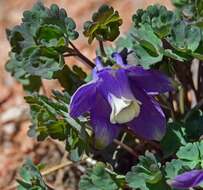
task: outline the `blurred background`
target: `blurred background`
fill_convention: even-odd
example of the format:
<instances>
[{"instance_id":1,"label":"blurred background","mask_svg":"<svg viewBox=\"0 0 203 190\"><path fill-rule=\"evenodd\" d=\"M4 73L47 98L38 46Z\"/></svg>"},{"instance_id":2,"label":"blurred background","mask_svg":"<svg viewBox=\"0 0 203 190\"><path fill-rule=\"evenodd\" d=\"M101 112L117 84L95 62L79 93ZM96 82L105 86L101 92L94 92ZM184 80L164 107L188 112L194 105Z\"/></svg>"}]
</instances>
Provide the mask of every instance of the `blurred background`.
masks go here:
<instances>
[{"instance_id":1,"label":"blurred background","mask_svg":"<svg viewBox=\"0 0 203 190\"><path fill-rule=\"evenodd\" d=\"M20 23L23 11L32 7L36 0L0 0L0 190L16 189L15 179L17 175L17 171L27 157L31 157L36 163L42 162L50 165L60 163L62 159L66 158L63 145L57 142L49 140L39 143L27 136L27 130L29 126L28 108L25 103L23 98L24 94L20 85L5 71L4 66L7 60L8 54L10 48L5 33L5 28L11 28ZM169 0L45 0L44 3L48 6L53 3L57 3L61 7L65 8L70 16L74 19L77 24L77 28L81 35L82 32L83 24L85 21L90 19L92 13L96 11L101 4L105 3L113 6L120 14L123 21L121 28L122 33L126 32L130 26L132 14L139 8L144 8L151 4L155 4L157 3L166 5L169 9L173 8ZM57 190L73 190L77 189L77 185L78 179L81 173L81 168L66 168L48 176L47 180L57 188ZM76 42L76 46L85 54L89 57L93 59L95 55L94 48L96 44L89 46L83 36L82 34ZM57 88L57 83L46 81L46 90ZM71 61L75 64L74 60Z\"/></svg>"}]
</instances>

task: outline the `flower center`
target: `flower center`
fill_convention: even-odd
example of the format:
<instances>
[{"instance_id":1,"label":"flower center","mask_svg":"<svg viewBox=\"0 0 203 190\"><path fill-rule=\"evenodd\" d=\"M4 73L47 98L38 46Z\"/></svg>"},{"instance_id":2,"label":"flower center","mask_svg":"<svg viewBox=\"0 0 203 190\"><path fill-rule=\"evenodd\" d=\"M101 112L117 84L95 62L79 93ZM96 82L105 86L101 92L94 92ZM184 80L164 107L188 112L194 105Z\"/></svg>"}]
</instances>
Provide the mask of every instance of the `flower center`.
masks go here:
<instances>
[{"instance_id":1,"label":"flower center","mask_svg":"<svg viewBox=\"0 0 203 190\"><path fill-rule=\"evenodd\" d=\"M119 98L115 96L112 94L109 95L109 100L112 110L110 116L110 122L114 124L117 123L121 124L126 123L133 120L136 116L137 118L140 112L140 108L141 102L135 99L127 99L123 97Z\"/></svg>"}]
</instances>

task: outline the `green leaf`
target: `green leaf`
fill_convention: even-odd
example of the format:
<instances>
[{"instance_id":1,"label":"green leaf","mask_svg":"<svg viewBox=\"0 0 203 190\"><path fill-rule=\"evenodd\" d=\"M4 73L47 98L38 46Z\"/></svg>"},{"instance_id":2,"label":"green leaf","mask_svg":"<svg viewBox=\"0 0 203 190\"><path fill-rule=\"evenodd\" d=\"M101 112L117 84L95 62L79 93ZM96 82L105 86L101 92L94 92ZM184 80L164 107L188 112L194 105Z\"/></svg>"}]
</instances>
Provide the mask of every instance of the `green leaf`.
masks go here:
<instances>
[{"instance_id":1,"label":"green leaf","mask_svg":"<svg viewBox=\"0 0 203 190\"><path fill-rule=\"evenodd\" d=\"M53 79L57 79L61 86L72 95L83 83L84 85L85 77L84 79L84 74L81 68L79 73L75 71L70 69L68 65L64 65L63 69L54 73L53 78Z\"/></svg>"},{"instance_id":2,"label":"green leaf","mask_svg":"<svg viewBox=\"0 0 203 190\"><path fill-rule=\"evenodd\" d=\"M24 76L38 76L47 79L52 79L55 72L62 70L64 66L64 60L63 53L67 51L67 47L70 40L74 40L78 37L78 33L75 30L76 26L74 21L69 17L64 9L59 9L58 5L53 5L49 8L45 7L40 1L34 5L32 9L24 12L23 15L22 23L10 30L7 30L7 36L10 43L12 49L11 51L16 54L15 56L18 61L14 61L12 54L10 61L6 67L11 67L10 64L14 68L21 68L21 70L15 71L17 69L10 71L19 76L19 71L21 76L21 82L23 83L22 77L25 78Z\"/></svg>"},{"instance_id":3,"label":"green leaf","mask_svg":"<svg viewBox=\"0 0 203 190\"><path fill-rule=\"evenodd\" d=\"M73 40L77 38L78 34L75 30L76 26L74 21L69 17L64 9L60 9L57 5L53 4L50 8L46 8L40 1L34 5L32 9L24 12L23 15L22 24L13 28L12 30L7 30L7 35L12 47L12 51L19 53L25 48L28 48L35 45L38 46L44 46L49 47L51 42L53 48L57 49L59 44L65 46L70 41L68 40ZM65 40L65 44L60 42Z\"/></svg>"},{"instance_id":4,"label":"green leaf","mask_svg":"<svg viewBox=\"0 0 203 190\"><path fill-rule=\"evenodd\" d=\"M172 3L176 6L178 10L182 15L188 19L193 20L201 19L203 16L203 4L202 0L172 0Z\"/></svg>"},{"instance_id":5,"label":"green leaf","mask_svg":"<svg viewBox=\"0 0 203 190\"><path fill-rule=\"evenodd\" d=\"M126 178L126 180L129 186L136 189L137 188L139 188L143 190L150 190L149 186L152 185L158 184L161 181L162 177L162 173L160 169L160 167L156 160L156 159L152 153L146 152L145 156L140 156L139 159L139 163L135 166L132 167L131 171L127 173Z\"/></svg>"},{"instance_id":6,"label":"green leaf","mask_svg":"<svg viewBox=\"0 0 203 190\"><path fill-rule=\"evenodd\" d=\"M86 189L93 190L119 190L119 187L117 183L115 178L105 169L105 165L102 163L97 163L93 168L88 170L86 174L81 177L79 186L80 190L88 190Z\"/></svg>"},{"instance_id":7,"label":"green leaf","mask_svg":"<svg viewBox=\"0 0 203 190\"><path fill-rule=\"evenodd\" d=\"M69 129L69 132L67 136L66 143L66 149L69 153L70 155L70 159L74 161L76 161L80 160L81 156L86 152L86 154L89 150L89 146L90 142L89 137L84 127L82 127L80 133L73 129L74 128Z\"/></svg>"},{"instance_id":8,"label":"green leaf","mask_svg":"<svg viewBox=\"0 0 203 190\"><path fill-rule=\"evenodd\" d=\"M162 46L162 42L155 34L152 29L150 25L146 24L140 26L140 28L135 30L135 33L132 34L134 38L137 42L138 43L134 45L133 48L140 64L146 68L148 68L152 65L162 60L163 56L163 55L160 50L161 50Z\"/></svg>"},{"instance_id":9,"label":"green leaf","mask_svg":"<svg viewBox=\"0 0 203 190\"><path fill-rule=\"evenodd\" d=\"M175 159L170 162L167 162L165 167L166 177L168 179L172 179L178 175L178 174L182 173L183 168L184 164L184 162L180 160L175 160Z\"/></svg>"},{"instance_id":10,"label":"green leaf","mask_svg":"<svg viewBox=\"0 0 203 190\"><path fill-rule=\"evenodd\" d=\"M203 1L201 0L196 0L195 3L197 14L198 17L203 17Z\"/></svg>"},{"instance_id":11,"label":"green leaf","mask_svg":"<svg viewBox=\"0 0 203 190\"><path fill-rule=\"evenodd\" d=\"M134 50L131 59L134 58L133 61L134 63L139 64L147 68L151 67L157 63L163 60L164 56L175 60L182 61L186 61L187 57L174 49L165 49L162 40L156 35L151 26L147 23L143 24L140 24L138 28L133 27L130 29L128 33L124 36L119 38L116 42L117 50L121 50L123 48L127 48L131 50ZM170 48L170 45L166 48Z\"/></svg>"},{"instance_id":12,"label":"green leaf","mask_svg":"<svg viewBox=\"0 0 203 190\"><path fill-rule=\"evenodd\" d=\"M56 119L58 114L56 110L59 106L50 101L47 97L35 94L34 96L29 96L25 97L26 102L31 105L31 110L32 122L33 124L31 129L35 131L35 135L38 139L39 140L44 140L47 136L51 135L49 133L49 131L53 131L55 127L55 131L57 132L56 135L52 135L57 139L60 139L64 140L63 137L66 136L65 131L66 130L61 130L58 131L58 126L62 127L61 124L62 121ZM58 125L55 123L56 121L60 123ZM59 131L61 132L60 134Z\"/></svg>"},{"instance_id":13,"label":"green leaf","mask_svg":"<svg viewBox=\"0 0 203 190\"><path fill-rule=\"evenodd\" d=\"M84 27L84 32L85 37L88 37L88 42L91 44L95 37L97 40L104 41L114 41L120 33L119 31L119 27L122 23L122 19L120 18L119 13L112 8L107 5L102 5L98 10L98 12L94 13L92 17L92 21L89 21L85 22Z\"/></svg>"},{"instance_id":14,"label":"green leaf","mask_svg":"<svg viewBox=\"0 0 203 190\"><path fill-rule=\"evenodd\" d=\"M170 162L167 162L165 166L166 178L168 179L172 179L176 176L184 172L195 169L199 169L203 167L203 160L202 162L203 154L203 141L197 142L199 141L192 143L188 143L185 145L180 147L180 149L176 152L177 157L176 161L175 159Z\"/></svg>"},{"instance_id":15,"label":"green leaf","mask_svg":"<svg viewBox=\"0 0 203 190\"><path fill-rule=\"evenodd\" d=\"M200 157L201 157L199 149L199 144L200 146L199 142L194 142L196 143L189 143L184 146L180 147L180 148L176 154L178 158L185 162L185 166L186 165L192 169L194 169L200 162Z\"/></svg>"},{"instance_id":16,"label":"green leaf","mask_svg":"<svg viewBox=\"0 0 203 190\"><path fill-rule=\"evenodd\" d=\"M183 21L175 23L173 27L171 36L169 37L169 41L173 47L179 51L184 52L195 52L199 45L201 40L201 32L199 28L195 26L189 25L188 25L184 22Z\"/></svg>"},{"instance_id":17,"label":"green leaf","mask_svg":"<svg viewBox=\"0 0 203 190\"><path fill-rule=\"evenodd\" d=\"M187 59L182 55L182 56L178 54L180 53L174 50L169 49L165 49L163 52L164 56L171 58L175 60L177 60L183 62Z\"/></svg>"},{"instance_id":18,"label":"green leaf","mask_svg":"<svg viewBox=\"0 0 203 190\"><path fill-rule=\"evenodd\" d=\"M171 11L167 10L167 8L163 6L157 5L150 5L152 6L148 6L146 10L139 9L136 14L133 15L132 19L135 27L138 28L142 25L145 24L149 24L152 28L155 33L161 38L165 37L171 33L171 29L173 24L177 19L177 16Z\"/></svg>"},{"instance_id":19,"label":"green leaf","mask_svg":"<svg viewBox=\"0 0 203 190\"><path fill-rule=\"evenodd\" d=\"M39 170L38 169L33 163L32 161L28 159L25 163L20 170L20 175L22 179L18 179L17 181L19 184L18 189L21 190L49 190L48 186L45 183L41 175Z\"/></svg>"},{"instance_id":20,"label":"green leaf","mask_svg":"<svg viewBox=\"0 0 203 190\"><path fill-rule=\"evenodd\" d=\"M81 68L76 65L73 66L73 71L79 76L81 80L84 80L87 76L87 75Z\"/></svg>"},{"instance_id":21,"label":"green leaf","mask_svg":"<svg viewBox=\"0 0 203 190\"><path fill-rule=\"evenodd\" d=\"M43 137L47 137L49 134L49 130L53 131L55 129L57 133L56 132L56 137L54 138L58 138L60 139L65 136L66 136L65 129L63 129L66 125L66 128L69 127L67 122L66 124L62 117L65 117L65 113L69 114L68 113L68 102L70 98L68 94L64 94L66 98L67 98L66 103L59 103L58 101L54 101L44 96L36 94L31 95L33 96L29 96L25 97L26 102L30 105L33 124L36 128L36 135L40 137L37 137L42 140L44 140L40 138L41 134ZM57 128L60 126L61 129ZM60 131L61 133L57 135ZM58 122L58 124L56 123L54 122Z\"/></svg>"},{"instance_id":22,"label":"green leaf","mask_svg":"<svg viewBox=\"0 0 203 190\"><path fill-rule=\"evenodd\" d=\"M39 91L39 90L41 86L41 79L37 76L33 76L29 74L25 71L24 65L25 65L24 61L21 60L16 54L11 52L10 54L10 58L6 65L6 70L11 73L12 76L18 81L22 84L25 90L26 91L31 93L32 92Z\"/></svg>"},{"instance_id":23,"label":"green leaf","mask_svg":"<svg viewBox=\"0 0 203 190\"><path fill-rule=\"evenodd\" d=\"M195 52L192 52L192 56L195 58L199 59L199 60L203 61L203 56L202 52L203 48L203 42L201 42L199 47L198 48Z\"/></svg>"},{"instance_id":24,"label":"green leaf","mask_svg":"<svg viewBox=\"0 0 203 190\"><path fill-rule=\"evenodd\" d=\"M135 57L136 60L132 62L139 64L148 69L157 63L161 62L165 56L166 57L180 61L184 61L188 59L191 55L190 56L186 56L181 51L181 53L172 47L166 40L162 41L160 37L155 33L151 25L147 23L142 24L141 22L139 26L140 27L135 27L130 29L126 36L119 38L116 45L117 45L117 49L120 49L125 47L134 51L132 55Z\"/></svg>"},{"instance_id":25,"label":"green leaf","mask_svg":"<svg viewBox=\"0 0 203 190\"><path fill-rule=\"evenodd\" d=\"M186 143L184 135L185 135L183 131L183 126L185 126L181 123L176 122L172 123L168 123L167 127L167 131L165 136L164 137L161 142L161 146L164 153L164 157L168 157L174 154L179 149L181 145L185 145Z\"/></svg>"},{"instance_id":26,"label":"green leaf","mask_svg":"<svg viewBox=\"0 0 203 190\"><path fill-rule=\"evenodd\" d=\"M54 90L54 100L50 99L45 96L34 94L30 96L25 97L26 102L30 105L31 111L32 121L32 125L28 132L29 136L34 137L41 141L49 137L62 141L65 141L66 145L66 149L70 152L70 158L73 160L79 160L83 153L88 151L90 142L89 136L86 130L87 121L82 117L76 120L75 120L69 116L68 104L70 100L70 96L66 93L62 94Z\"/></svg>"},{"instance_id":27,"label":"green leaf","mask_svg":"<svg viewBox=\"0 0 203 190\"><path fill-rule=\"evenodd\" d=\"M28 73L34 76L39 76L46 79L52 79L55 72L62 69L64 65L64 60L62 56L63 55L58 55L57 52L50 48L42 48L44 47L39 48L31 47L32 48L27 49L23 52L23 56L25 61L25 67L24 65L25 70Z\"/></svg>"},{"instance_id":28,"label":"green leaf","mask_svg":"<svg viewBox=\"0 0 203 190\"><path fill-rule=\"evenodd\" d=\"M120 50L124 48L133 49L133 39L131 35L132 34L130 34L133 29L134 28L130 29L128 33L124 36L120 37L116 40L116 46L117 50Z\"/></svg>"},{"instance_id":29,"label":"green leaf","mask_svg":"<svg viewBox=\"0 0 203 190\"><path fill-rule=\"evenodd\" d=\"M190 0L172 0L172 3L176 6L182 6L190 2L188 1Z\"/></svg>"},{"instance_id":30,"label":"green leaf","mask_svg":"<svg viewBox=\"0 0 203 190\"><path fill-rule=\"evenodd\" d=\"M66 46L66 40L64 35L63 37L63 32L58 26L52 25L44 25L42 28L41 26L37 32L38 39L37 40L38 44L39 43L43 45L41 46L52 47L56 49L60 50L60 48L62 48Z\"/></svg>"}]
</instances>

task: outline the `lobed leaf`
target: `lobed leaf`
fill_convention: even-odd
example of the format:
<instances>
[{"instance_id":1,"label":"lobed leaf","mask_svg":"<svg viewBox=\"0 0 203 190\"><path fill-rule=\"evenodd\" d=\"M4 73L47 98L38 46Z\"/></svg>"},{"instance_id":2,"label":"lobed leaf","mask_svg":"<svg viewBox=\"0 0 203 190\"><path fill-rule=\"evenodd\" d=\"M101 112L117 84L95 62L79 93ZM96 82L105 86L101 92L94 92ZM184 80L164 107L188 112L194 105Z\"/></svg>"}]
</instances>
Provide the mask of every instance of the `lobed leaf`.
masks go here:
<instances>
[{"instance_id":1,"label":"lobed leaf","mask_svg":"<svg viewBox=\"0 0 203 190\"><path fill-rule=\"evenodd\" d=\"M184 172L183 166L184 168L184 163L180 160L173 159L171 162L167 162L165 167L166 177L166 178L171 179L172 179L178 175L178 174L182 173L183 170Z\"/></svg>"},{"instance_id":2,"label":"lobed leaf","mask_svg":"<svg viewBox=\"0 0 203 190\"><path fill-rule=\"evenodd\" d=\"M20 170L20 175L22 179L18 179L17 182L19 183L18 190L48 190L50 189L46 184L43 179L38 168L36 167L32 161L28 159L25 163Z\"/></svg>"},{"instance_id":3,"label":"lobed leaf","mask_svg":"<svg viewBox=\"0 0 203 190\"><path fill-rule=\"evenodd\" d=\"M74 40L78 37L78 33L75 30L76 26L74 21L69 17L64 9L60 9L57 5L53 4L50 8L45 7L40 1L34 5L32 9L24 12L23 14L22 23L10 30L7 30L7 36L11 46L11 56L7 68L16 68L11 71L11 69L7 70L13 72L19 71L19 67L22 74L21 78L27 78L23 75L30 76L35 76L41 77L47 79L52 79L55 73L56 72L62 70L64 66L64 60L63 53L67 51L67 47L70 40ZM13 57L16 57L20 63L15 62ZM20 78L15 75L14 76L18 79ZM21 79L20 82L24 82Z\"/></svg>"},{"instance_id":4,"label":"lobed leaf","mask_svg":"<svg viewBox=\"0 0 203 190\"><path fill-rule=\"evenodd\" d=\"M114 41L118 36L120 32L119 31L119 27L122 23L122 19L120 18L119 13L112 8L107 5L102 5L98 10L98 12L94 13L92 17L92 21L89 21L85 22L84 26L84 30L83 35L84 33L85 37L88 37L88 42L91 43L94 39L95 38L100 41Z\"/></svg>"},{"instance_id":5,"label":"lobed leaf","mask_svg":"<svg viewBox=\"0 0 203 190\"><path fill-rule=\"evenodd\" d=\"M127 184L128 182L129 187L137 189L147 190L151 190L151 185L156 187L156 186L162 179L162 173L160 169L160 167L155 157L152 153L148 152L146 152L145 156L140 156L139 159L139 163L135 166L132 167L131 171L127 173L126 178Z\"/></svg>"},{"instance_id":6,"label":"lobed leaf","mask_svg":"<svg viewBox=\"0 0 203 190\"><path fill-rule=\"evenodd\" d=\"M179 51L185 52L189 51L189 53L191 52L195 52L199 45L201 40L201 31L198 27L190 25L188 25L183 21L175 23L173 27L171 36L169 37L169 41L173 47Z\"/></svg>"},{"instance_id":7,"label":"lobed leaf","mask_svg":"<svg viewBox=\"0 0 203 190\"><path fill-rule=\"evenodd\" d=\"M150 5L152 6L148 6L146 10L138 9L136 14L133 15L132 19L135 27L138 28L142 26L144 24L149 24L152 28L155 33L161 38L165 37L171 33L171 29L173 24L177 19L177 15L174 12L167 10L167 8L163 6L159 5Z\"/></svg>"},{"instance_id":8,"label":"lobed leaf","mask_svg":"<svg viewBox=\"0 0 203 190\"><path fill-rule=\"evenodd\" d=\"M120 189L117 183L115 178L105 169L105 165L102 163L97 163L93 168L88 170L86 174L82 176L80 182L79 186L80 190L88 190L86 189L93 190L118 190Z\"/></svg>"},{"instance_id":9,"label":"lobed leaf","mask_svg":"<svg viewBox=\"0 0 203 190\"><path fill-rule=\"evenodd\" d=\"M31 111L32 121L32 125L28 132L29 136L36 137L40 142L48 137L62 141L65 141L66 145L66 149L70 152L70 158L73 160L79 160L81 156L88 148L90 139L88 141L89 136L86 131L85 124L86 120L83 119L79 120L75 120L69 116L68 111L68 104L70 100L70 96L66 93L62 94L55 91L54 94L56 100L52 100L44 96L36 94L29 96L25 97L26 102L30 105Z\"/></svg>"},{"instance_id":10,"label":"lobed leaf","mask_svg":"<svg viewBox=\"0 0 203 190\"><path fill-rule=\"evenodd\" d=\"M203 165L202 163L203 153L202 149L203 145L203 141L199 141L201 142L188 143L184 146L180 147L176 154L179 159L183 161L185 165L189 167L190 169L194 169L196 167L200 165Z\"/></svg>"},{"instance_id":11,"label":"lobed leaf","mask_svg":"<svg viewBox=\"0 0 203 190\"><path fill-rule=\"evenodd\" d=\"M203 16L203 4L202 0L172 0L172 2L177 8L177 9L181 14L183 16L187 19L190 20L196 20L200 19L201 20Z\"/></svg>"},{"instance_id":12,"label":"lobed leaf","mask_svg":"<svg viewBox=\"0 0 203 190\"><path fill-rule=\"evenodd\" d=\"M25 71L25 62L21 60L19 56L18 56L14 53L11 52L10 55L10 59L7 63L6 66L6 70L11 73L12 76L18 81L22 84L25 90L25 91L32 92L39 91L39 90L41 86L41 81L40 77L31 75Z\"/></svg>"},{"instance_id":13,"label":"lobed leaf","mask_svg":"<svg viewBox=\"0 0 203 190\"><path fill-rule=\"evenodd\" d=\"M149 68L151 64L152 65L162 60L163 56L163 55L160 51L161 46L162 48L162 42L154 33L150 25L146 24L145 24L140 27L140 28L135 30L135 33L132 34L135 36L133 36L137 42L133 47L134 50L138 59L138 62L143 66L146 68Z\"/></svg>"}]
</instances>

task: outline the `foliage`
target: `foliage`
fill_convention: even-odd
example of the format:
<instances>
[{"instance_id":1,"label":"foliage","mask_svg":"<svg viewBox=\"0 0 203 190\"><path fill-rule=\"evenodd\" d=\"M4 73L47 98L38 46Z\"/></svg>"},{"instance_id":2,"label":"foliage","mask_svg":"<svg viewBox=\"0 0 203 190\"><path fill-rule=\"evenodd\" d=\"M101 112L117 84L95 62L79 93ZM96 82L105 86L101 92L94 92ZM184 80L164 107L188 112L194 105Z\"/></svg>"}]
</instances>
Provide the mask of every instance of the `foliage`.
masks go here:
<instances>
[{"instance_id":1,"label":"foliage","mask_svg":"<svg viewBox=\"0 0 203 190\"><path fill-rule=\"evenodd\" d=\"M53 92L55 100L50 99L45 96L34 94L30 96L25 97L26 102L29 104L31 109L32 123L28 132L29 136L36 137L40 142L48 137L62 141L65 141L66 145L66 149L70 152L70 158L73 160L79 160L82 155L88 148L88 141L90 141L88 133L82 125L87 125L84 117L79 120L75 120L70 117L68 113L68 105L70 98L67 92L63 94L59 92L55 91Z\"/></svg>"},{"instance_id":2,"label":"foliage","mask_svg":"<svg viewBox=\"0 0 203 190\"><path fill-rule=\"evenodd\" d=\"M19 179L16 181L19 183L18 190L50 190L50 189L45 183L42 177L38 168L34 164L31 160L28 159L25 163L21 168L19 173L23 180Z\"/></svg>"},{"instance_id":3,"label":"foliage","mask_svg":"<svg viewBox=\"0 0 203 190\"><path fill-rule=\"evenodd\" d=\"M42 3L38 2L31 10L24 12L21 25L16 26L12 29L7 29L7 37L10 43L11 47L10 59L6 66L7 70L19 81L26 87L27 85L31 91L38 91L41 85L40 78L49 79L57 78L57 71L64 71L64 65L65 63L63 54L67 51L68 45L71 40L75 40L78 36L78 32L75 31L76 25L72 18L68 17L66 12L64 9L60 9L57 5L53 4L50 8L46 8ZM30 84L30 79L34 79L34 84ZM73 75L71 71L65 73L68 75ZM70 79L71 83L74 81Z\"/></svg>"},{"instance_id":4,"label":"foliage","mask_svg":"<svg viewBox=\"0 0 203 190\"><path fill-rule=\"evenodd\" d=\"M88 42L91 43L94 39L95 37L97 40L104 41L114 41L119 34L119 27L122 23L122 21L118 13L118 11L114 11L114 9L113 8L108 6L109 5L104 5L99 8L98 12L94 13L92 17L92 21L89 21L85 22L84 27L84 34L87 38L88 36Z\"/></svg>"},{"instance_id":5,"label":"foliage","mask_svg":"<svg viewBox=\"0 0 203 190\"><path fill-rule=\"evenodd\" d=\"M145 10L139 9L136 14L133 15L132 19L135 26L135 27L139 27L144 24L149 24L152 28L156 35L157 34L161 39L169 34L170 34L172 25L174 24L177 19L178 19L176 14L175 14L171 11L167 10L167 8L163 6L155 5L153 5L146 8L148 9Z\"/></svg>"},{"instance_id":6,"label":"foliage","mask_svg":"<svg viewBox=\"0 0 203 190\"><path fill-rule=\"evenodd\" d=\"M161 5L152 5L144 10L140 9L132 16L132 26L127 33L116 40L120 33L120 28L122 20L118 12L108 5L102 5L92 17L92 21L85 21L83 35L88 38L89 45L95 40L98 44L97 55L108 71L117 71L127 63L128 65L125 71L129 72L131 66L136 65L162 72L170 77L170 84L174 90L161 95L149 91L147 95L151 102L158 101L165 115L164 121L167 125L165 135L160 142L143 139L130 130L129 125L122 129L117 141L112 139L112 143L103 150L96 149L94 139L98 132L91 121L94 115L89 112L76 119L72 118L70 112L71 97L75 95L76 90L83 88L85 84L92 85L97 80L96 73L100 73L100 64L95 69L95 63L86 56L73 44L81 32L76 31L76 25L73 19L67 15L66 11L54 4L47 8L40 2L36 3L32 9L24 12L21 24L7 30L7 36L11 49L5 69L19 82L23 85L26 95L25 99L29 106L32 123L27 134L39 141L43 141L49 138L63 142L71 160L86 162L88 156L96 160L96 165L89 165L80 181L80 189L103 190L118 190L125 189L148 190L174 190L168 182L178 175L194 169L203 169L203 153L202 149L203 145L202 137L203 133L203 105L202 101L203 95L203 37L203 5L202 0L172 0L177 10L171 11ZM22 179L18 181L20 189L46 190L51 188L44 182L37 166L28 160L20 171ZM64 92L54 91L51 97L47 96L45 92L40 91L46 83L43 79L57 80ZM92 91L87 89L77 100L76 104L86 99L88 111L93 108L92 102L98 103L97 98L89 98L95 91L99 91L96 86ZM86 65L92 68L92 72L89 76L82 69L80 64L70 65L68 57L76 58ZM160 85L153 82L161 79L155 77L149 81L145 81L145 75L140 83L144 83L150 90ZM118 61L113 58L115 51L120 53L123 65L114 64ZM108 126L99 134L104 140L107 134L105 130L109 130ZM106 117L99 113L97 124ZM123 83L124 78L121 78L116 87ZM157 111L162 114L159 106L155 105ZM194 65L197 70L195 75L193 69ZM141 73L135 75L140 78ZM112 46L108 44L115 41ZM135 89L143 87L138 85ZM83 111L82 105L79 111ZM105 89L102 93L106 93Z\"/></svg>"},{"instance_id":7,"label":"foliage","mask_svg":"<svg viewBox=\"0 0 203 190\"><path fill-rule=\"evenodd\" d=\"M172 0L172 3L176 6L177 6L179 12L187 19L201 19L203 15L203 2L200 0Z\"/></svg>"},{"instance_id":8,"label":"foliage","mask_svg":"<svg viewBox=\"0 0 203 190\"><path fill-rule=\"evenodd\" d=\"M118 190L120 185L119 182L122 178L113 173L112 173L108 170L106 170L105 165L102 163L97 163L93 168L88 170L86 175L82 176L81 180L79 185L81 190L87 190L85 189L96 190Z\"/></svg>"},{"instance_id":9,"label":"foliage","mask_svg":"<svg viewBox=\"0 0 203 190\"><path fill-rule=\"evenodd\" d=\"M180 148L177 152L176 155L177 155L177 159L173 159L171 162L167 162L165 166L166 178L170 180L172 179L179 174L183 173L184 172L189 171L192 169L203 169L202 158L203 154L202 151L202 147L203 143L201 140L200 142L190 143L188 143Z\"/></svg>"},{"instance_id":10,"label":"foliage","mask_svg":"<svg viewBox=\"0 0 203 190\"><path fill-rule=\"evenodd\" d=\"M160 165L161 164L157 163L156 159L152 153L147 152L145 155L146 156L140 156L139 158L139 162L136 166L132 167L132 171L128 172L126 176L126 181L128 182L129 186L136 189L139 188L144 190L148 190L153 188L153 186L156 186L162 179L162 173L160 169Z\"/></svg>"},{"instance_id":11,"label":"foliage","mask_svg":"<svg viewBox=\"0 0 203 190\"><path fill-rule=\"evenodd\" d=\"M201 32L200 28L196 27L197 26L188 25L184 22L182 21L174 24L174 26L172 30L172 34L170 38L169 39L170 43L173 47L179 51L184 51L182 52L189 51L193 52L198 48L201 38Z\"/></svg>"}]
</instances>

